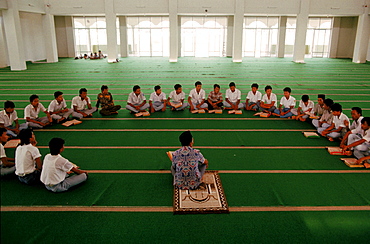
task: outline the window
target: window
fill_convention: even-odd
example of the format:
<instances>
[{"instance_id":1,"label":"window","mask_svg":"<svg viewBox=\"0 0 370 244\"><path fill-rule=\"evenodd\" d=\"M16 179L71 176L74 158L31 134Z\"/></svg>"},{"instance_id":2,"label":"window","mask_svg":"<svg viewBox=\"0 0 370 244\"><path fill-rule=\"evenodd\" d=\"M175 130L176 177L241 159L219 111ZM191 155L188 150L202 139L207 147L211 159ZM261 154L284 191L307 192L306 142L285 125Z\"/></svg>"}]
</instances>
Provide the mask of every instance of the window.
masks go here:
<instances>
[{"instance_id":1,"label":"window","mask_svg":"<svg viewBox=\"0 0 370 244\"><path fill-rule=\"evenodd\" d=\"M309 18L307 30L306 41L306 46L308 46L309 52L305 57L328 57L329 53L330 40L332 28L332 18Z\"/></svg>"},{"instance_id":2,"label":"window","mask_svg":"<svg viewBox=\"0 0 370 244\"><path fill-rule=\"evenodd\" d=\"M285 46L285 52L284 56L287 57L292 57L293 55L295 41L296 25L296 18L294 17L288 17L287 20L286 27Z\"/></svg>"},{"instance_id":3,"label":"window","mask_svg":"<svg viewBox=\"0 0 370 244\"><path fill-rule=\"evenodd\" d=\"M278 17L245 17L243 27L243 57L275 57L277 54L278 27Z\"/></svg>"},{"instance_id":4,"label":"window","mask_svg":"<svg viewBox=\"0 0 370 244\"><path fill-rule=\"evenodd\" d=\"M202 57L226 57L226 47L227 25L227 17L181 17L181 56Z\"/></svg>"}]
</instances>

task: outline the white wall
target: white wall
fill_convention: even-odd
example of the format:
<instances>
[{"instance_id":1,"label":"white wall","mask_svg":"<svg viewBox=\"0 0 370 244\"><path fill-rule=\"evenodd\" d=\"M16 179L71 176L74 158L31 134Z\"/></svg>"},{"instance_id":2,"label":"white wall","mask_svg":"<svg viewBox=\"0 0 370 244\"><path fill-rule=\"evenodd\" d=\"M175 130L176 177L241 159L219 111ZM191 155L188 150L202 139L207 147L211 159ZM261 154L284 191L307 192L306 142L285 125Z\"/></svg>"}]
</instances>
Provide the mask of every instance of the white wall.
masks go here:
<instances>
[{"instance_id":1,"label":"white wall","mask_svg":"<svg viewBox=\"0 0 370 244\"><path fill-rule=\"evenodd\" d=\"M43 27L42 16L41 14L29 13L24 12L20 12L20 19L22 32L23 40L25 55L25 61L33 61L46 59L45 47Z\"/></svg>"},{"instance_id":2,"label":"white wall","mask_svg":"<svg viewBox=\"0 0 370 244\"><path fill-rule=\"evenodd\" d=\"M8 55L6 43L4 34L3 21L2 13L0 10L0 54L1 52L0 59L0 68L9 66Z\"/></svg>"},{"instance_id":3,"label":"white wall","mask_svg":"<svg viewBox=\"0 0 370 244\"><path fill-rule=\"evenodd\" d=\"M54 17L55 25L56 36L58 55L60 57L73 57L75 56L74 43L73 36L73 32L72 17L68 16L56 16Z\"/></svg>"},{"instance_id":4,"label":"white wall","mask_svg":"<svg viewBox=\"0 0 370 244\"><path fill-rule=\"evenodd\" d=\"M6 0L0 0L0 9L7 9L7 4Z\"/></svg>"},{"instance_id":5,"label":"white wall","mask_svg":"<svg viewBox=\"0 0 370 244\"><path fill-rule=\"evenodd\" d=\"M44 0L18 0L18 5L19 11L21 11L33 13L45 13L45 7Z\"/></svg>"},{"instance_id":6,"label":"white wall","mask_svg":"<svg viewBox=\"0 0 370 244\"><path fill-rule=\"evenodd\" d=\"M358 18L356 17L342 17L340 22L340 26L338 40L337 47L336 58L353 58L353 56L355 41L357 26Z\"/></svg>"},{"instance_id":7,"label":"white wall","mask_svg":"<svg viewBox=\"0 0 370 244\"><path fill-rule=\"evenodd\" d=\"M367 55L367 61L370 61L370 36L369 38L368 50Z\"/></svg>"},{"instance_id":8,"label":"white wall","mask_svg":"<svg viewBox=\"0 0 370 244\"><path fill-rule=\"evenodd\" d=\"M245 13L248 14L265 14L279 15L298 14L300 10L300 1L294 0L258 0L260 1L252 0L245 0L244 9L245 7Z\"/></svg>"},{"instance_id":9,"label":"white wall","mask_svg":"<svg viewBox=\"0 0 370 244\"><path fill-rule=\"evenodd\" d=\"M354 15L358 15L363 13L363 10L364 0L310 0L310 14L315 15L345 15L349 16Z\"/></svg>"}]
</instances>

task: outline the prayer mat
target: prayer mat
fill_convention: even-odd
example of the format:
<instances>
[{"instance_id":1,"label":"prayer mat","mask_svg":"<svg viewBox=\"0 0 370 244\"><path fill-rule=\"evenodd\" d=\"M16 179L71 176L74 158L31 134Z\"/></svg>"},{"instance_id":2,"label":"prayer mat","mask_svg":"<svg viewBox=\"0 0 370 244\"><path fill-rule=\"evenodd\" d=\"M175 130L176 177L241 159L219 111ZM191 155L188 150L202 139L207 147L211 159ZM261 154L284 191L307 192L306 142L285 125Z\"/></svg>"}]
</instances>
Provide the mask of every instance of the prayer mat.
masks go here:
<instances>
[{"instance_id":1,"label":"prayer mat","mask_svg":"<svg viewBox=\"0 0 370 244\"><path fill-rule=\"evenodd\" d=\"M200 187L195 190L181 190L176 187L174 189L174 214L178 214L219 213L229 213L229 209L220 178L220 177L217 171L206 171L203 177L203 182L205 183L205 187Z\"/></svg>"}]
</instances>

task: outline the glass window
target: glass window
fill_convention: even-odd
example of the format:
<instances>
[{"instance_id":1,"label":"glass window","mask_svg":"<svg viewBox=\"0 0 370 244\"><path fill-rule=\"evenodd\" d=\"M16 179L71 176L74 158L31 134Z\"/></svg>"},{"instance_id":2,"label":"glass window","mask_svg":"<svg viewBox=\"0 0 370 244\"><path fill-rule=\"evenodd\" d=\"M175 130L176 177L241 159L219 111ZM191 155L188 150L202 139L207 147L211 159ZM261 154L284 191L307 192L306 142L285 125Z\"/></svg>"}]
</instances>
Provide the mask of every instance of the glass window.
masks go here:
<instances>
[{"instance_id":1,"label":"glass window","mask_svg":"<svg viewBox=\"0 0 370 244\"><path fill-rule=\"evenodd\" d=\"M306 57L328 57L329 53L330 40L332 28L332 18L309 18L306 37Z\"/></svg>"}]
</instances>

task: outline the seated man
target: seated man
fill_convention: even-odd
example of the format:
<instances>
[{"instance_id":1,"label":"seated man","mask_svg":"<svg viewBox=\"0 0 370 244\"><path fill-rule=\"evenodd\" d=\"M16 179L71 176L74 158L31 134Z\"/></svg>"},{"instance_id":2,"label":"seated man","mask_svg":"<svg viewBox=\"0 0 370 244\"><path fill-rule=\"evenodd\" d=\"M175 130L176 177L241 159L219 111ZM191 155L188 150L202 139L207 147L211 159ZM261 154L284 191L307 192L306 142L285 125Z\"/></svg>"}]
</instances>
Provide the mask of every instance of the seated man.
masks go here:
<instances>
[{"instance_id":1,"label":"seated man","mask_svg":"<svg viewBox=\"0 0 370 244\"><path fill-rule=\"evenodd\" d=\"M281 118L288 118L293 116L292 109L294 109L296 102L295 98L291 96L291 88L287 87L283 89L284 95L281 99L280 102L279 109L275 109L273 113L274 116L277 116Z\"/></svg>"},{"instance_id":2,"label":"seated man","mask_svg":"<svg viewBox=\"0 0 370 244\"><path fill-rule=\"evenodd\" d=\"M15 170L15 162L14 164L15 159L13 158L8 158L5 152L5 150L3 144L4 142L5 144L8 140L7 130L4 128L0 128L0 164L1 176L12 174L14 174Z\"/></svg>"},{"instance_id":3,"label":"seated man","mask_svg":"<svg viewBox=\"0 0 370 244\"><path fill-rule=\"evenodd\" d=\"M79 184L87 180L87 172L81 170L76 167L70 162L65 158L60 155L64 150L64 145L65 141L60 138L52 138L49 143L50 154L47 154L44 159L43 165L40 179L44 184L47 189L53 192L62 192L66 191L70 188ZM71 171L77 175L69 176L71 177L67 177L67 172Z\"/></svg>"},{"instance_id":4,"label":"seated man","mask_svg":"<svg viewBox=\"0 0 370 244\"><path fill-rule=\"evenodd\" d=\"M24 117L27 122L27 125L32 128L44 128L44 127L49 125L52 123L52 119L49 113L45 108L39 101L39 97L36 95L31 95L30 98L30 104L25 107L24 112ZM46 114L46 116L40 118L38 117L40 110Z\"/></svg>"},{"instance_id":5,"label":"seated man","mask_svg":"<svg viewBox=\"0 0 370 244\"><path fill-rule=\"evenodd\" d=\"M48 110L52 118L53 119L57 121L57 123L62 123L60 122L66 121L73 112L73 110L72 109L68 109L64 98L63 97L63 93L59 91L56 91L54 94L55 99L49 103Z\"/></svg>"},{"instance_id":6,"label":"seated man","mask_svg":"<svg viewBox=\"0 0 370 244\"><path fill-rule=\"evenodd\" d=\"M225 106L225 109L229 109L234 110L242 109L244 106L243 102L242 104L241 102L240 104L241 94L240 90L236 88L236 86L234 82L230 82L229 85L229 89L226 90L226 94L225 95L226 101L223 105Z\"/></svg>"},{"instance_id":7,"label":"seated man","mask_svg":"<svg viewBox=\"0 0 370 244\"><path fill-rule=\"evenodd\" d=\"M246 99L245 108L247 110L257 111L261 100L262 96L261 92L258 91L259 85L256 83L255 83L251 85L251 88L252 90L248 92Z\"/></svg>"},{"instance_id":8,"label":"seated man","mask_svg":"<svg viewBox=\"0 0 370 244\"><path fill-rule=\"evenodd\" d=\"M79 119L84 118L92 117L92 113L94 113L97 109L96 107L92 107L90 98L87 95L87 89L85 88L81 88L79 91L79 96L75 96L72 100L72 106L73 110L72 117Z\"/></svg>"},{"instance_id":9,"label":"seated man","mask_svg":"<svg viewBox=\"0 0 370 244\"><path fill-rule=\"evenodd\" d=\"M333 100L328 98L329 99L325 99L323 103L323 108L324 110L320 119L314 119L313 118L312 123L318 130L321 128L327 129L332 123L333 119L333 115L331 111L331 107L334 103Z\"/></svg>"},{"instance_id":10,"label":"seated man","mask_svg":"<svg viewBox=\"0 0 370 244\"><path fill-rule=\"evenodd\" d=\"M362 109L358 107L353 107L351 112L351 116L353 120L352 124L348 127L348 123L344 122L347 128L347 132L343 138L341 142L340 147L342 148L346 145L352 144L352 143L361 139L363 135L363 131L361 127L361 122L363 118L362 113Z\"/></svg>"},{"instance_id":11,"label":"seated man","mask_svg":"<svg viewBox=\"0 0 370 244\"><path fill-rule=\"evenodd\" d=\"M199 81L198 80L195 84L195 88L190 91L188 99L188 102L190 106L190 111L203 109L207 110L208 109L208 105L205 102L205 92L202 88L202 83Z\"/></svg>"},{"instance_id":12,"label":"seated man","mask_svg":"<svg viewBox=\"0 0 370 244\"><path fill-rule=\"evenodd\" d=\"M319 94L318 97L317 103L314 105L314 109L311 111L313 112L315 116L317 116L321 117L324 111L323 105L324 106L325 95L323 94Z\"/></svg>"},{"instance_id":13,"label":"seated man","mask_svg":"<svg viewBox=\"0 0 370 244\"><path fill-rule=\"evenodd\" d=\"M259 105L259 110L266 113L270 113L271 114L276 108L277 101L277 97L276 94L272 93L272 87L268 85L268 86L265 87L265 90L266 94L264 94Z\"/></svg>"},{"instance_id":14,"label":"seated man","mask_svg":"<svg viewBox=\"0 0 370 244\"><path fill-rule=\"evenodd\" d=\"M332 125L325 129L318 129L318 132L323 136L327 136L330 141L334 141L334 139L338 138L344 135L346 126L345 123L349 123L349 119L346 115L342 113L342 107L339 103L334 103L331 107L332 112L333 110L333 120Z\"/></svg>"},{"instance_id":15,"label":"seated man","mask_svg":"<svg viewBox=\"0 0 370 244\"><path fill-rule=\"evenodd\" d=\"M170 93L167 101L169 106L171 107L171 110L183 110L190 105L188 103L184 103L185 95L186 94L182 91L182 87L180 84L176 84L174 87L175 90L171 91ZM180 104L182 105L178 107L175 105L178 105ZM172 105L174 105L178 108L176 108Z\"/></svg>"},{"instance_id":16,"label":"seated man","mask_svg":"<svg viewBox=\"0 0 370 244\"><path fill-rule=\"evenodd\" d=\"M166 94L161 91L161 87L158 85L154 87L154 91L156 92L151 93L149 101L150 109L151 113L153 113L160 110L164 112L166 109L166 103L167 105L166 98Z\"/></svg>"},{"instance_id":17,"label":"seated man","mask_svg":"<svg viewBox=\"0 0 370 244\"><path fill-rule=\"evenodd\" d=\"M208 98L206 102L208 104L208 108L209 110L222 109L223 103L223 99L222 94L220 91L220 87L218 84L214 84L214 90L209 93Z\"/></svg>"},{"instance_id":18,"label":"seated man","mask_svg":"<svg viewBox=\"0 0 370 244\"><path fill-rule=\"evenodd\" d=\"M18 120L17 113L14 108L15 108L15 104L11 101L6 101L4 104L4 110L0 112L0 128L5 128L7 131L7 135L8 135L12 138L13 138L17 137L20 131L24 129L29 128L28 127L27 123L25 123L19 124Z\"/></svg>"},{"instance_id":19,"label":"seated man","mask_svg":"<svg viewBox=\"0 0 370 244\"><path fill-rule=\"evenodd\" d=\"M305 113L312 113L312 111L314 107L314 102L310 100L308 95L302 95L297 112L297 116L295 118L296 120L305 121L308 117L309 119L309 115ZM294 119L294 116L293 117Z\"/></svg>"},{"instance_id":20,"label":"seated man","mask_svg":"<svg viewBox=\"0 0 370 244\"><path fill-rule=\"evenodd\" d=\"M126 109L130 110L132 114L133 113L145 112L148 107L149 109L149 104L146 103L146 99L144 94L141 91L141 90L140 86L136 85L133 88L133 92L130 93L128 98L127 103Z\"/></svg>"},{"instance_id":21,"label":"seated man","mask_svg":"<svg viewBox=\"0 0 370 244\"><path fill-rule=\"evenodd\" d=\"M96 107L98 108L100 103L101 107L100 114L105 116L113 114L118 114L118 112L117 111L121 109L121 106L119 105L114 105L114 103L112 95L108 90L108 86L104 85L101 88L101 93L98 94L97 98L97 102Z\"/></svg>"},{"instance_id":22,"label":"seated man","mask_svg":"<svg viewBox=\"0 0 370 244\"><path fill-rule=\"evenodd\" d=\"M173 185L178 188L183 190L194 189L198 188L202 182L202 178L208 166L208 160L203 157L199 150L193 149L194 140L190 131L186 131L181 134L179 138L181 143L182 147L174 152L172 156L172 162L171 171L174 178Z\"/></svg>"}]
</instances>

